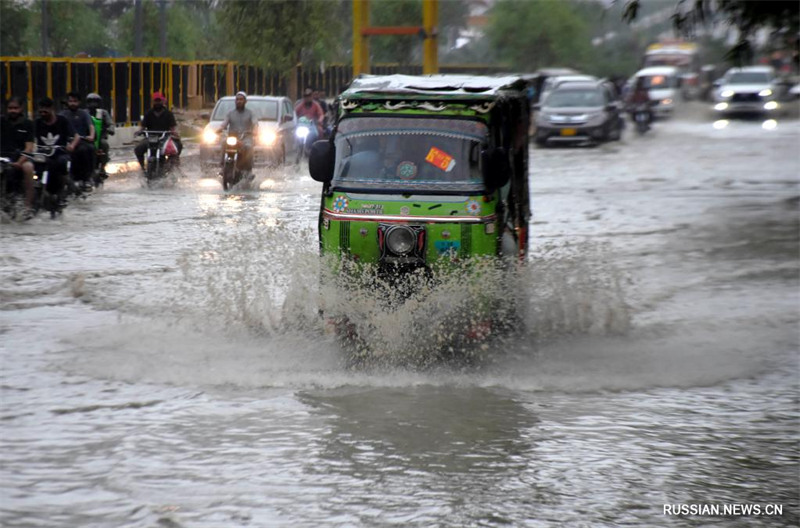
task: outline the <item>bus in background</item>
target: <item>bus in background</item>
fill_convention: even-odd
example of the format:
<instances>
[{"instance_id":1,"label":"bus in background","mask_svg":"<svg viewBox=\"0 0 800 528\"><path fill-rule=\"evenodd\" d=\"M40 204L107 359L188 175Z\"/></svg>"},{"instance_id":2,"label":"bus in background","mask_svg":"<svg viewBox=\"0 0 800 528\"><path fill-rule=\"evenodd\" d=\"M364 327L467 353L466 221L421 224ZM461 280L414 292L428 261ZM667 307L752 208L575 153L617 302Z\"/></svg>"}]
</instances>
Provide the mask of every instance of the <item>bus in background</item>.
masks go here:
<instances>
[{"instance_id":1,"label":"bus in background","mask_svg":"<svg viewBox=\"0 0 800 528\"><path fill-rule=\"evenodd\" d=\"M681 96L686 100L695 99L700 95L701 66L698 47L695 43L680 41L664 41L649 45L645 52L642 63L642 68L661 66L669 66L677 68L679 72L679 83Z\"/></svg>"}]
</instances>

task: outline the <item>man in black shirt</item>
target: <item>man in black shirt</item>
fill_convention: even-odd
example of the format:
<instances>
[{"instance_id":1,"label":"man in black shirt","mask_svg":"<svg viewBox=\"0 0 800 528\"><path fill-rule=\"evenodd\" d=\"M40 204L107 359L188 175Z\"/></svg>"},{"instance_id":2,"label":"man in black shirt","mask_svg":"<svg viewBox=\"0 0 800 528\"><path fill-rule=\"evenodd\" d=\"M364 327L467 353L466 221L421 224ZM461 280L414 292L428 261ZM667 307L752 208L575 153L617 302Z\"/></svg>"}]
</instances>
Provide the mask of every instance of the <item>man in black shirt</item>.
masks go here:
<instances>
[{"instance_id":1,"label":"man in black shirt","mask_svg":"<svg viewBox=\"0 0 800 528\"><path fill-rule=\"evenodd\" d=\"M83 140L78 143L72 153L72 173L75 180L87 185L90 181L94 165L94 148L95 130L90 116L86 110L80 108L81 98L77 92L69 92L67 102L68 108L63 110L60 114L69 120L74 130Z\"/></svg>"},{"instance_id":2,"label":"man in black shirt","mask_svg":"<svg viewBox=\"0 0 800 528\"><path fill-rule=\"evenodd\" d=\"M172 112L167 109L164 105L165 99L163 94L159 92L155 92L152 96L153 105L151 109L146 112L140 124L140 128L137 134L141 134L144 130L155 131L170 131L179 156L182 150L182 146L177 128L177 123ZM146 139L138 143L134 150L137 159L144 172L144 156L149 144Z\"/></svg>"},{"instance_id":3,"label":"man in black shirt","mask_svg":"<svg viewBox=\"0 0 800 528\"><path fill-rule=\"evenodd\" d=\"M22 181L25 192L25 204L29 210L33 207L34 189L33 184L34 166L31 160L23 155L23 152L32 153L35 147L33 123L23 115L23 98L14 95L7 102L6 115L0 118L0 156L10 159L12 163L7 170L7 183L16 188Z\"/></svg>"},{"instance_id":4,"label":"man in black shirt","mask_svg":"<svg viewBox=\"0 0 800 528\"><path fill-rule=\"evenodd\" d=\"M61 147L65 150L59 150L53 153L48 162L50 174L47 184L47 190L50 194L59 196L63 199L62 192L66 184L67 164L70 153L74 151L81 140L79 135L74 130L69 120L63 116L56 115L53 100L46 97L39 101L39 115L34 124L35 138L38 146Z\"/></svg>"}]
</instances>

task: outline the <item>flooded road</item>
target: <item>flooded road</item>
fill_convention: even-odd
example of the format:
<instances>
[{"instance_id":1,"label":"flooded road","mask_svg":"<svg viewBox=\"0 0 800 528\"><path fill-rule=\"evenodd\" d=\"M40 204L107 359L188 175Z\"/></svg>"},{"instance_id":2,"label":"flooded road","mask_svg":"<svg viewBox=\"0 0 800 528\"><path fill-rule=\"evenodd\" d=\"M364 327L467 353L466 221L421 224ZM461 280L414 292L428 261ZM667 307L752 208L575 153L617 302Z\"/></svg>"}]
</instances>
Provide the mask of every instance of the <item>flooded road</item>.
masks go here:
<instances>
[{"instance_id":1,"label":"flooded road","mask_svg":"<svg viewBox=\"0 0 800 528\"><path fill-rule=\"evenodd\" d=\"M767 131L757 122L734 122L719 130L698 119L658 122L650 134L595 148L531 149L532 255L521 277L523 333L479 365L353 370L316 316L318 184L294 166L268 176L258 190L225 195L218 180L203 180L188 159L175 186L148 190L134 177L119 173L85 203L70 205L62 219L0 224L0 396L0 524L5 527L534 526L796 526L800 521L798 384L800 123L791 120ZM740 516L664 515L664 505L780 505L781 514ZM375 320L403 335L404 320Z\"/></svg>"}]
</instances>

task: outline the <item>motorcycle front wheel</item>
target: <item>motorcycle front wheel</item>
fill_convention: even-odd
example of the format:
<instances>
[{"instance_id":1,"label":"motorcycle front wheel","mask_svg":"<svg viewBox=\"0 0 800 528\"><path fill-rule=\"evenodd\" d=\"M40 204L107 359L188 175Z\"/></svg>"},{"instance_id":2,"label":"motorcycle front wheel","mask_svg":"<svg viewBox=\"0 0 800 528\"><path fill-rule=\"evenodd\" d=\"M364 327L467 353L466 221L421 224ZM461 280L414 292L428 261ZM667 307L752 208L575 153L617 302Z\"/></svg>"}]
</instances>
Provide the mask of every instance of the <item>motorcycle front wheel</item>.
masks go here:
<instances>
[{"instance_id":1,"label":"motorcycle front wheel","mask_svg":"<svg viewBox=\"0 0 800 528\"><path fill-rule=\"evenodd\" d=\"M234 180L233 182L234 174L234 168L233 163L226 163L223 168L223 190L228 191L234 184Z\"/></svg>"}]
</instances>

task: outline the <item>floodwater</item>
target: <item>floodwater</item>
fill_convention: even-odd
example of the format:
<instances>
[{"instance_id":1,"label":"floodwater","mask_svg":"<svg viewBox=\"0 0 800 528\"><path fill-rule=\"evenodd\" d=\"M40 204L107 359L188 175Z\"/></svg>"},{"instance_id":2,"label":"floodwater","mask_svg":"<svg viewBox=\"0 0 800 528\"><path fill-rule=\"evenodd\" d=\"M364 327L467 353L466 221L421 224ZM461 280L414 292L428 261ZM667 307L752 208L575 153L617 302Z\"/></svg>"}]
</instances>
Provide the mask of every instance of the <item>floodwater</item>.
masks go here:
<instances>
[{"instance_id":1,"label":"floodwater","mask_svg":"<svg viewBox=\"0 0 800 528\"><path fill-rule=\"evenodd\" d=\"M317 316L317 184L295 166L275 172L259 183L261 189L225 195L218 180L202 179L188 156L176 185L148 190L131 174L118 174L86 202L70 205L61 219L1 224L0 247L0 525L10 527L533 526L795 526L800 522L798 368L800 122L787 120L768 130L758 122L732 122L721 130L700 118L658 122L649 134L596 148L531 149L532 253L527 267L516 274L522 332L485 350L482 361L420 367L412 361L355 370ZM412 312L398 317L365 311L390 355L429 330ZM664 506L693 505L775 505L768 515L664 515ZM329 305L351 301L355 292L340 291L324 299ZM464 301L455 287L440 294Z\"/></svg>"}]
</instances>

